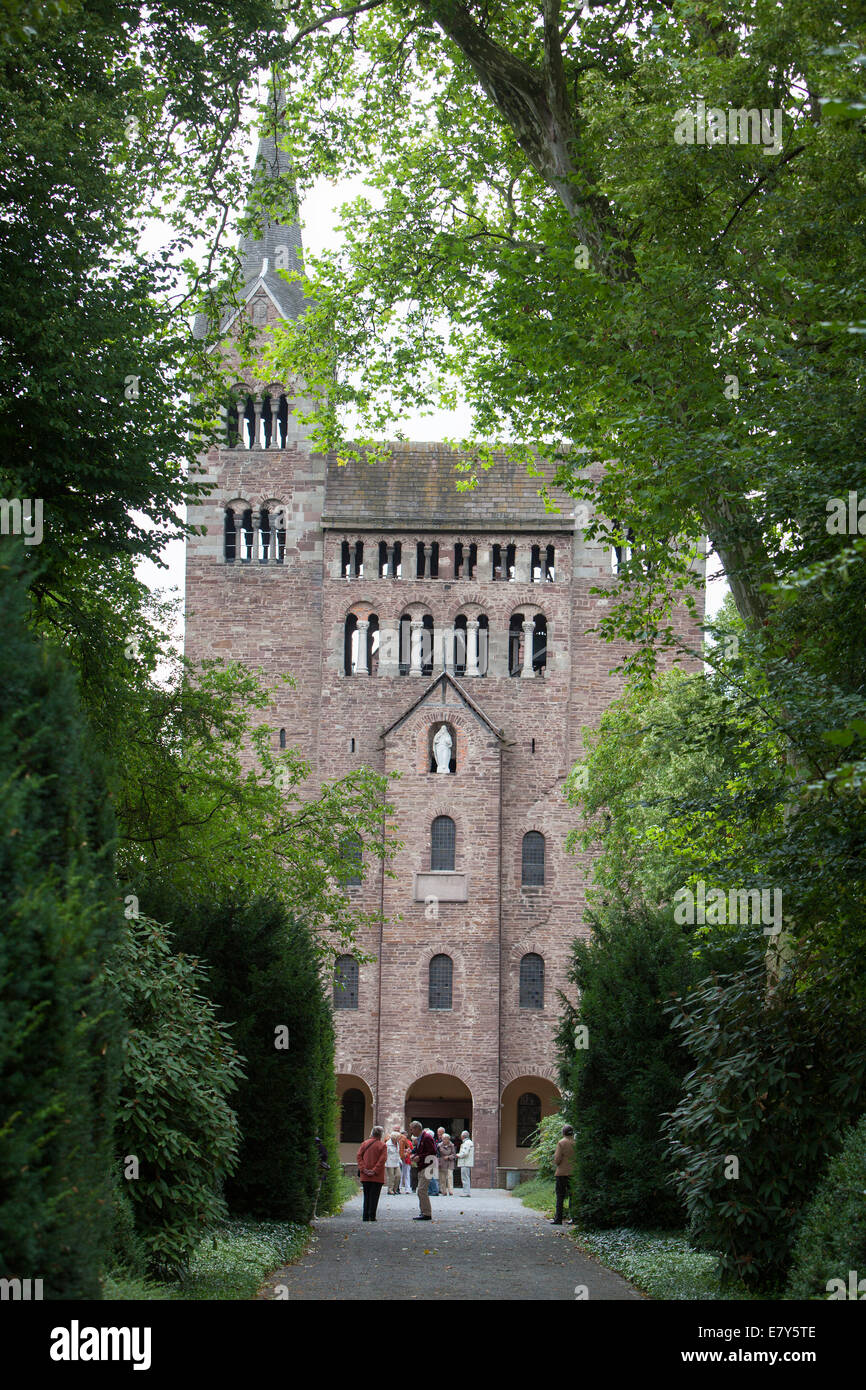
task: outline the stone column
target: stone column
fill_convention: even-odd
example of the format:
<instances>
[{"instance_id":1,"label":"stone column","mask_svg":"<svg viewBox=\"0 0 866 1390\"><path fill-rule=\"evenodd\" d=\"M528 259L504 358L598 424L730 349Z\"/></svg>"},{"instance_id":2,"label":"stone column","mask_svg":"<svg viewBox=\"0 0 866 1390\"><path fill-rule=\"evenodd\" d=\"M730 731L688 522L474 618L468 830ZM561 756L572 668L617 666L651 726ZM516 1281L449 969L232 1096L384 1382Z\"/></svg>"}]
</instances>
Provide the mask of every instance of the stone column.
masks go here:
<instances>
[{"instance_id":1,"label":"stone column","mask_svg":"<svg viewBox=\"0 0 866 1390\"><path fill-rule=\"evenodd\" d=\"M386 546L387 577L395 578L395 548L394 543Z\"/></svg>"},{"instance_id":2,"label":"stone column","mask_svg":"<svg viewBox=\"0 0 866 1390\"><path fill-rule=\"evenodd\" d=\"M234 517L235 543L235 562L240 563L243 557L243 541L242 518L242 513L236 513Z\"/></svg>"},{"instance_id":3,"label":"stone column","mask_svg":"<svg viewBox=\"0 0 866 1390\"><path fill-rule=\"evenodd\" d=\"M422 619L411 619L410 634L410 676L419 676L423 674L422 668L423 658L423 641L424 625Z\"/></svg>"},{"instance_id":4,"label":"stone column","mask_svg":"<svg viewBox=\"0 0 866 1390\"><path fill-rule=\"evenodd\" d=\"M399 620L392 618L380 620L379 671L379 676L397 676L399 672Z\"/></svg>"},{"instance_id":5,"label":"stone column","mask_svg":"<svg viewBox=\"0 0 866 1390\"><path fill-rule=\"evenodd\" d=\"M261 447L261 439L262 417L263 402L260 396L253 396L253 409L254 415L251 444L251 448L256 449Z\"/></svg>"},{"instance_id":6,"label":"stone column","mask_svg":"<svg viewBox=\"0 0 866 1390\"><path fill-rule=\"evenodd\" d=\"M524 621L522 625L524 646L521 678L530 678L534 676L533 663L533 639L535 626L533 618Z\"/></svg>"},{"instance_id":7,"label":"stone column","mask_svg":"<svg viewBox=\"0 0 866 1390\"><path fill-rule=\"evenodd\" d=\"M254 509L251 516L252 528L252 546L250 560L252 564L258 561L260 526L260 514L258 510Z\"/></svg>"},{"instance_id":8,"label":"stone column","mask_svg":"<svg viewBox=\"0 0 866 1390\"><path fill-rule=\"evenodd\" d=\"M358 643L357 648L357 658L354 671L354 675L369 674L368 657L368 640L369 620L358 619L357 624Z\"/></svg>"},{"instance_id":9,"label":"stone column","mask_svg":"<svg viewBox=\"0 0 866 1390\"><path fill-rule=\"evenodd\" d=\"M478 643L479 623L478 618L467 618L466 639L467 644L465 673L466 677L480 677Z\"/></svg>"},{"instance_id":10,"label":"stone column","mask_svg":"<svg viewBox=\"0 0 866 1390\"><path fill-rule=\"evenodd\" d=\"M356 543L353 539L348 542L348 578L353 579L357 577L356 568Z\"/></svg>"},{"instance_id":11,"label":"stone column","mask_svg":"<svg viewBox=\"0 0 866 1390\"><path fill-rule=\"evenodd\" d=\"M515 554L515 582L530 582L532 578L531 567L531 549L518 547Z\"/></svg>"},{"instance_id":12,"label":"stone column","mask_svg":"<svg viewBox=\"0 0 866 1390\"><path fill-rule=\"evenodd\" d=\"M476 563L475 582L486 583L491 582L492 576L491 563L492 565L492 552L490 547L479 547L477 551Z\"/></svg>"},{"instance_id":13,"label":"stone column","mask_svg":"<svg viewBox=\"0 0 866 1390\"><path fill-rule=\"evenodd\" d=\"M269 563L272 548L274 541L273 522L269 513L268 531L262 530L261 534L262 544L262 562L266 564Z\"/></svg>"}]
</instances>

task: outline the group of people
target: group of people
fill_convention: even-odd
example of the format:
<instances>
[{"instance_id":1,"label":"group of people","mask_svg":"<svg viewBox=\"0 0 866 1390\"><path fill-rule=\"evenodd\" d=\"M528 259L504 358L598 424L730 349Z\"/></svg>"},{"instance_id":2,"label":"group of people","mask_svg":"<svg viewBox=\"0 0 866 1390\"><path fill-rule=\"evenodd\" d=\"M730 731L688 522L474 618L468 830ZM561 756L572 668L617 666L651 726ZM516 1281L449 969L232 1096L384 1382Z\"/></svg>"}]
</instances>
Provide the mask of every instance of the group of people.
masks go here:
<instances>
[{"instance_id":1,"label":"group of people","mask_svg":"<svg viewBox=\"0 0 866 1390\"><path fill-rule=\"evenodd\" d=\"M383 1126L374 1126L369 1137L359 1148L357 1158L363 1193L363 1221L375 1221L379 1199L386 1182L390 1196L417 1192L420 1213L414 1220L432 1221L431 1195L454 1196L454 1165L460 1169L463 1198L471 1196L471 1171L474 1164L474 1145L468 1131L461 1132L459 1149L442 1126L435 1133L414 1120L407 1131L392 1131L386 1141Z\"/></svg>"}]
</instances>

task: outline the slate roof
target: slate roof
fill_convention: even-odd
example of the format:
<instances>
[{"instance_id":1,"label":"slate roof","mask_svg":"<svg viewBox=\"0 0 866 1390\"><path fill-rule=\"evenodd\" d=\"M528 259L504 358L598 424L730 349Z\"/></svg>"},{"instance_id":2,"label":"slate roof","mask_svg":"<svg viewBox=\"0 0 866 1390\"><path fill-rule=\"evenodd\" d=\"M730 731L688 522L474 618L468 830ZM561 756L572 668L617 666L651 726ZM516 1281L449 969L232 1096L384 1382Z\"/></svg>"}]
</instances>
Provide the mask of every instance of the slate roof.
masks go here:
<instances>
[{"instance_id":1,"label":"slate roof","mask_svg":"<svg viewBox=\"0 0 866 1390\"><path fill-rule=\"evenodd\" d=\"M504 741L504 733L502 729L497 729L480 707L458 684L448 672L443 672L414 700L402 714L381 732L380 736L383 741L398 728L418 709L423 705L432 703L432 695L440 686L444 687L443 694L442 709L450 708L445 702L446 693L449 689L453 690L461 701L500 741Z\"/></svg>"},{"instance_id":2,"label":"slate roof","mask_svg":"<svg viewBox=\"0 0 866 1390\"><path fill-rule=\"evenodd\" d=\"M529 475L525 463L516 463L503 453L495 453L495 465L490 471L478 470L478 486L469 492L457 491L457 482L470 477L455 466L471 457L436 442L395 442L388 445L390 457L385 463L350 462L340 467L332 457L328 462L323 515L324 526L432 528L455 525L477 529L507 526L516 530L573 530L574 499L550 485L555 469L539 462L559 512L548 512L539 493L545 479Z\"/></svg>"}]
</instances>

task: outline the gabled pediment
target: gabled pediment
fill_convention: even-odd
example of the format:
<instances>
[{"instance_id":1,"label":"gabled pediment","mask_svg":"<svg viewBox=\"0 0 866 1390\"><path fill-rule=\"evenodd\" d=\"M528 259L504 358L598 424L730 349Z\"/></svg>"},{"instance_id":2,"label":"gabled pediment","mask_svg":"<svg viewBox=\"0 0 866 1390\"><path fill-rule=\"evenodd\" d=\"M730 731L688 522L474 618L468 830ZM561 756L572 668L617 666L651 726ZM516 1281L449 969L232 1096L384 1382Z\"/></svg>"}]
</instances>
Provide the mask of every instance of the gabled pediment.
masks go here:
<instances>
[{"instance_id":1,"label":"gabled pediment","mask_svg":"<svg viewBox=\"0 0 866 1390\"><path fill-rule=\"evenodd\" d=\"M442 711L443 719L448 710L460 707L489 733L504 743L504 730L496 728L477 703L466 692L448 672L442 672L408 707L403 714L382 732L383 743L388 737L402 727L409 719L423 710Z\"/></svg>"}]
</instances>

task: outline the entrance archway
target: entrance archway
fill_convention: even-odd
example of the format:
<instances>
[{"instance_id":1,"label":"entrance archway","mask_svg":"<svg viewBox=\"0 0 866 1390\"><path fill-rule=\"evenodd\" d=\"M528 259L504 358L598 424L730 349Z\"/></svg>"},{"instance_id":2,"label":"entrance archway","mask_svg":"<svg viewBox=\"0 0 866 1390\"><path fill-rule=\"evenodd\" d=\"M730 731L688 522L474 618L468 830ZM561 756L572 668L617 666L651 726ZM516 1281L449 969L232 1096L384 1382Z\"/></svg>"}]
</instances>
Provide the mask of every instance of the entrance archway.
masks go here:
<instances>
[{"instance_id":1,"label":"entrance archway","mask_svg":"<svg viewBox=\"0 0 866 1390\"><path fill-rule=\"evenodd\" d=\"M529 1161L528 1132L541 1118L557 1113L561 1103L560 1093L552 1081L543 1077L528 1075L512 1080L503 1090L500 1114L500 1166L507 1168L525 1168L536 1167Z\"/></svg>"},{"instance_id":2,"label":"entrance archway","mask_svg":"<svg viewBox=\"0 0 866 1390\"><path fill-rule=\"evenodd\" d=\"M412 1084L406 1094L405 1109L405 1127L415 1119L435 1132L441 1126L449 1133L459 1149L461 1131L465 1130L472 1134L473 1105L471 1092L467 1086L454 1075L441 1073L424 1075ZM455 1186L459 1186L459 1172L455 1170Z\"/></svg>"},{"instance_id":3,"label":"entrance archway","mask_svg":"<svg viewBox=\"0 0 866 1390\"><path fill-rule=\"evenodd\" d=\"M338 1134L340 1159L343 1164L354 1165L359 1145L369 1134L373 1124L373 1101L371 1089L362 1078L350 1072L337 1075L337 1091L339 1106Z\"/></svg>"}]
</instances>

